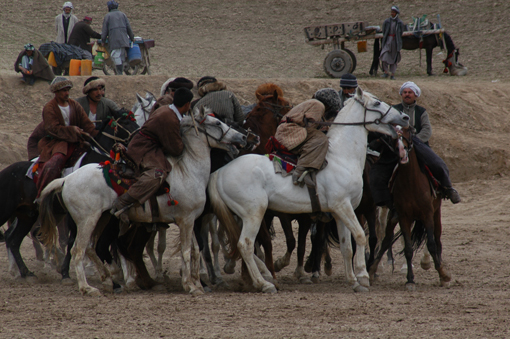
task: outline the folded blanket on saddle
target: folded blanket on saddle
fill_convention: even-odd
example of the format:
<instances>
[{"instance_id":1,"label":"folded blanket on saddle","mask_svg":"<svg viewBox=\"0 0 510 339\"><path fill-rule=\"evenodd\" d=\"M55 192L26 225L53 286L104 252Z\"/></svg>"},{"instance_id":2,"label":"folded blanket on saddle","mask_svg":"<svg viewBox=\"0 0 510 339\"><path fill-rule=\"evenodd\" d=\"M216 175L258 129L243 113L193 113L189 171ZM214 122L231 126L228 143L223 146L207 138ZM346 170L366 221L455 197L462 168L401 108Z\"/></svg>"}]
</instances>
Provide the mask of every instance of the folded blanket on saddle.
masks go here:
<instances>
[{"instance_id":1,"label":"folded blanket on saddle","mask_svg":"<svg viewBox=\"0 0 510 339\"><path fill-rule=\"evenodd\" d=\"M123 177L121 174L124 170L122 167L126 165L111 163L110 161L106 161L99 164L99 165L103 170L103 175L108 186L114 190L117 194L119 196L125 193L137 180L137 179ZM178 204L178 202L172 198L169 192L170 185L165 181L158 191L156 192L155 196L158 196L166 194L168 199L168 204L169 206Z\"/></svg>"},{"instance_id":2,"label":"folded blanket on saddle","mask_svg":"<svg viewBox=\"0 0 510 339\"><path fill-rule=\"evenodd\" d=\"M81 163L83 159L88 153L83 149L80 148L75 150L71 156L66 162L65 166L61 173L61 177L65 177L72 173L81 167ZM39 158L38 157L31 160L32 164L27 171L26 176L27 177L37 183L39 175L39 171L40 163L38 162Z\"/></svg>"},{"instance_id":3,"label":"folded blanket on saddle","mask_svg":"<svg viewBox=\"0 0 510 339\"><path fill-rule=\"evenodd\" d=\"M272 161L274 166L275 172L280 174L284 177L291 175L293 171L297 164L298 156L292 153L284 146L280 143L274 137L270 137L264 149L269 153L265 155Z\"/></svg>"},{"instance_id":4,"label":"folded blanket on saddle","mask_svg":"<svg viewBox=\"0 0 510 339\"><path fill-rule=\"evenodd\" d=\"M87 58L87 54L84 50L77 46L66 44L61 44L53 42L42 44L39 48L39 50L46 59L51 51L54 53L55 60L58 66L61 66L65 62L74 59L82 60Z\"/></svg>"}]
</instances>

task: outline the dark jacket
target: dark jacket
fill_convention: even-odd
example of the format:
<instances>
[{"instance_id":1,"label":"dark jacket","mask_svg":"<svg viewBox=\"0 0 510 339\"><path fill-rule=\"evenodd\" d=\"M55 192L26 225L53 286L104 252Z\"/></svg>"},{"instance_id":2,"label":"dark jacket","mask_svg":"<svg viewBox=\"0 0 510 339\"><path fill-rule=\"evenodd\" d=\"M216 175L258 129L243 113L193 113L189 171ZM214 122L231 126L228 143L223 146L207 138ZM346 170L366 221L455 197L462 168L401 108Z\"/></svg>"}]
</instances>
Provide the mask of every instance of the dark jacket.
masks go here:
<instances>
[{"instance_id":1,"label":"dark jacket","mask_svg":"<svg viewBox=\"0 0 510 339\"><path fill-rule=\"evenodd\" d=\"M45 137L39 141L38 146L40 153L39 162L45 162L50 159L53 154L58 152L67 155L68 143L80 143L82 140L79 133L75 130L73 126L77 126L92 136L96 136L98 132L95 128L94 124L92 123L83 109L75 100L69 99L70 113L70 125L67 127L55 97L44 106L42 114L45 132Z\"/></svg>"},{"instance_id":2,"label":"dark jacket","mask_svg":"<svg viewBox=\"0 0 510 339\"><path fill-rule=\"evenodd\" d=\"M46 135L46 133L44 129L44 122L40 122L33 131L28 140L27 145L28 160L31 160L39 156L39 152L38 145L39 141Z\"/></svg>"},{"instance_id":3,"label":"dark jacket","mask_svg":"<svg viewBox=\"0 0 510 339\"><path fill-rule=\"evenodd\" d=\"M101 34L94 31L89 24L84 21L79 21L74 27L70 35L68 43L79 47L90 52L92 51L90 46L87 44L90 42L90 38L101 39Z\"/></svg>"},{"instance_id":4,"label":"dark jacket","mask_svg":"<svg viewBox=\"0 0 510 339\"><path fill-rule=\"evenodd\" d=\"M108 39L108 44L110 51L116 49L122 48L126 48L130 46L130 41L128 40L134 41L134 34L131 28L130 23L126 15L118 10L114 9L109 12L104 18L103 23L101 37L102 42L106 42L107 37Z\"/></svg>"},{"instance_id":5,"label":"dark jacket","mask_svg":"<svg viewBox=\"0 0 510 339\"><path fill-rule=\"evenodd\" d=\"M163 106L150 115L149 119L143 125L140 130L133 138L129 144L127 153L138 166L143 165L142 170L150 168L158 169L170 172L172 168L165 156L179 156L182 152L184 148L180 131L180 122L174 111L167 106Z\"/></svg>"},{"instance_id":6,"label":"dark jacket","mask_svg":"<svg viewBox=\"0 0 510 339\"><path fill-rule=\"evenodd\" d=\"M97 107L95 120L97 121L106 119L109 116L115 116L115 112L116 112L120 109L115 102L111 100L106 98L102 98L98 104ZM87 115L88 117L90 110L89 101L87 96L84 96L77 99L76 100L82 107Z\"/></svg>"},{"instance_id":7,"label":"dark jacket","mask_svg":"<svg viewBox=\"0 0 510 339\"><path fill-rule=\"evenodd\" d=\"M400 111L405 113L410 116L410 125L416 129L415 136L427 145L429 145L429 140L432 134L432 129L429 118L428 114L425 108L414 103L415 104L406 107L402 103L392 106Z\"/></svg>"},{"instance_id":8,"label":"dark jacket","mask_svg":"<svg viewBox=\"0 0 510 339\"><path fill-rule=\"evenodd\" d=\"M401 51L403 43L402 42L402 34L404 31L404 25L401 19L397 17L396 33L397 51ZM390 17L384 21L382 31L383 29L383 33L382 46L384 46L385 45L390 31L391 22L392 18Z\"/></svg>"}]
</instances>

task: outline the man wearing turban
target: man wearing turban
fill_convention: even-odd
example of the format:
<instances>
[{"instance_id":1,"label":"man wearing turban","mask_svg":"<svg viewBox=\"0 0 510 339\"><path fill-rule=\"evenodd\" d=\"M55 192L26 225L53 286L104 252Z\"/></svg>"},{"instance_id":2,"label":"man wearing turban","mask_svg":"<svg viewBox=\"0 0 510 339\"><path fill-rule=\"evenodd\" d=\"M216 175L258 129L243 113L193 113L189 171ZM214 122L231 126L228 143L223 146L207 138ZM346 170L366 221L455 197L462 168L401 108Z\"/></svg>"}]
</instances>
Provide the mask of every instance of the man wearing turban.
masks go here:
<instances>
[{"instance_id":1,"label":"man wearing turban","mask_svg":"<svg viewBox=\"0 0 510 339\"><path fill-rule=\"evenodd\" d=\"M400 51L402 48L402 34L404 30L404 25L402 21L399 17L400 12L398 6L391 6L391 16L384 21L382 29L383 31L382 48L380 56L384 73L382 77L386 78L389 77L393 80L395 79L394 75L396 71L397 65L401 59Z\"/></svg>"},{"instance_id":2,"label":"man wearing turban","mask_svg":"<svg viewBox=\"0 0 510 339\"><path fill-rule=\"evenodd\" d=\"M57 35L55 41L56 42L61 44L65 44L69 43L69 39L72 31L75 25L80 20L76 16L72 14L73 8L73 4L70 2L65 2L62 8L63 12L55 17L55 27Z\"/></svg>"}]
</instances>

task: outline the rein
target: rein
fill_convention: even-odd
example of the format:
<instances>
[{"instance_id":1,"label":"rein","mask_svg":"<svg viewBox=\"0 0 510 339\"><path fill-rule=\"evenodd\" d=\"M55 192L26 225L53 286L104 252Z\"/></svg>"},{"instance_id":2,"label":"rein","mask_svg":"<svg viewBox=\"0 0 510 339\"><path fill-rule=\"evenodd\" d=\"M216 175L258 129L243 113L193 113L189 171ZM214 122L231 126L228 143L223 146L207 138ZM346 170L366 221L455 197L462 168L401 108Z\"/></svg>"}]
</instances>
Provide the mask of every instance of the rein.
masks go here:
<instances>
[{"instance_id":1,"label":"rein","mask_svg":"<svg viewBox=\"0 0 510 339\"><path fill-rule=\"evenodd\" d=\"M270 102L264 101L259 102L262 104L265 104L271 106L271 108L266 108L268 109L272 112L274 117L279 120L283 118L284 116L284 114L280 114L281 110L285 108L291 109L293 108L289 105L283 105L275 104Z\"/></svg>"}]
</instances>

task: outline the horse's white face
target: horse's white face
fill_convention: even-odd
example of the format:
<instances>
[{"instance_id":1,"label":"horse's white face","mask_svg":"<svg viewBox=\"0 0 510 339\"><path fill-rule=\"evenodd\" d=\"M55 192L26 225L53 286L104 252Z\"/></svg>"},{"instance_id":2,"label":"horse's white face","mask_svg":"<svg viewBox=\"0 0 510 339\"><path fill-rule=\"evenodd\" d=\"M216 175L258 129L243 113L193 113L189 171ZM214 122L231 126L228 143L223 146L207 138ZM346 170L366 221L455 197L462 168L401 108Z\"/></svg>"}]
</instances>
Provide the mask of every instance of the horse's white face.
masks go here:
<instances>
[{"instance_id":1,"label":"horse's white face","mask_svg":"<svg viewBox=\"0 0 510 339\"><path fill-rule=\"evenodd\" d=\"M156 102L156 99L152 93L146 92L145 98L141 97L138 93L136 93L137 101L133 107L133 110L137 124L141 127L149 117L150 111L151 113L152 108Z\"/></svg>"},{"instance_id":2,"label":"horse's white face","mask_svg":"<svg viewBox=\"0 0 510 339\"><path fill-rule=\"evenodd\" d=\"M355 100L363 104L365 112L364 113L364 121L372 123L365 125L366 129L373 132L378 132L384 134L389 135L395 140L398 136L395 127L396 125L404 127L409 127L409 116L397 110L386 103L378 99L368 92L364 92L358 87L354 96Z\"/></svg>"},{"instance_id":3,"label":"horse's white face","mask_svg":"<svg viewBox=\"0 0 510 339\"><path fill-rule=\"evenodd\" d=\"M199 110L195 110L194 114L195 120L199 129L204 129L208 140L209 145L213 148L223 149L229 152L233 155L237 155L239 151L236 146L243 147L247 145L247 136L230 127L214 116L208 108L202 108Z\"/></svg>"}]
</instances>

